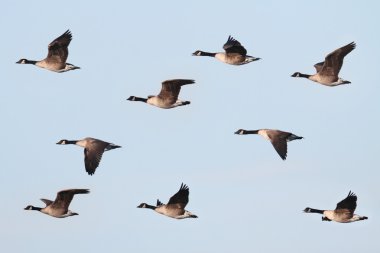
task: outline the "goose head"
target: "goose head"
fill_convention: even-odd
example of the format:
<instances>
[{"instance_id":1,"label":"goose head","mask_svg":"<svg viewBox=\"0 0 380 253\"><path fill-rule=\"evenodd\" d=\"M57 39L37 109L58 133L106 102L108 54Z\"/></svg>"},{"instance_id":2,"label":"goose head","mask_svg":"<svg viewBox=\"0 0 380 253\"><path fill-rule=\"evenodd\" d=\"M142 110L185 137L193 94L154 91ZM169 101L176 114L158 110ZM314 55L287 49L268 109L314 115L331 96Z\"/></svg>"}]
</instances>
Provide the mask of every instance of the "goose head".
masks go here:
<instances>
[{"instance_id":1,"label":"goose head","mask_svg":"<svg viewBox=\"0 0 380 253\"><path fill-rule=\"evenodd\" d=\"M299 72L295 72L295 73L290 76L293 77L300 77L301 75L301 73Z\"/></svg>"},{"instance_id":2,"label":"goose head","mask_svg":"<svg viewBox=\"0 0 380 253\"><path fill-rule=\"evenodd\" d=\"M30 205L28 205L28 206L23 209L25 210L33 210L34 206Z\"/></svg>"},{"instance_id":3,"label":"goose head","mask_svg":"<svg viewBox=\"0 0 380 253\"><path fill-rule=\"evenodd\" d=\"M245 133L246 130L242 129L241 129L238 130L234 133L240 135L246 134Z\"/></svg>"},{"instance_id":4,"label":"goose head","mask_svg":"<svg viewBox=\"0 0 380 253\"><path fill-rule=\"evenodd\" d=\"M55 144L63 145L67 144L68 140L64 139L59 141Z\"/></svg>"},{"instance_id":5,"label":"goose head","mask_svg":"<svg viewBox=\"0 0 380 253\"><path fill-rule=\"evenodd\" d=\"M205 53L202 51L198 50L196 51L191 55L194 56L201 56Z\"/></svg>"},{"instance_id":6,"label":"goose head","mask_svg":"<svg viewBox=\"0 0 380 253\"><path fill-rule=\"evenodd\" d=\"M127 100L131 101L135 101L136 99L136 97L134 96L130 96Z\"/></svg>"},{"instance_id":7,"label":"goose head","mask_svg":"<svg viewBox=\"0 0 380 253\"><path fill-rule=\"evenodd\" d=\"M147 206L147 204L146 203L142 203L138 206L136 207L139 208L146 208Z\"/></svg>"},{"instance_id":8,"label":"goose head","mask_svg":"<svg viewBox=\"0 0 380 253\"><path fill-rule=\"evenodd\" d=\"M19 64L26 64L28 60L24 58L21 59L15 63Z\"/></svg>"}]
</instances>

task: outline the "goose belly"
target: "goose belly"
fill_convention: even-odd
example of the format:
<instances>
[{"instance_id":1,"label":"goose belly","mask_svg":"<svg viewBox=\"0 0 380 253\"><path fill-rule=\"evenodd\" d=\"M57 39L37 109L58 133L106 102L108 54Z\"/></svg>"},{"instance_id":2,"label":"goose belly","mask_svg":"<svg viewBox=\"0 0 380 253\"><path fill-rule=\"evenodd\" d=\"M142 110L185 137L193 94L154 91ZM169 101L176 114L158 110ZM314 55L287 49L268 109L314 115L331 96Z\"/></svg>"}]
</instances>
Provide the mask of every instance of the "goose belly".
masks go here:
<instances>
[{"instance_id":1,"label":"goose belly","mask_svg":"<svg viewBox=\"0 0 380 253\"><path fill-rule=\"evenodd\" d=\"M148 104L161 108L165 109L169 109L169 108L173 107L173 105L169 103L168 103L164 100L156 96L152 97L150 97L147 101Z\"/></svg>"},{"instance_id":2,"label":"goose belly","mask_svg":"<svg viewBox=\"0 0 380 253\"><path fill-rule=\"evenodd\" d=\"M173 218L177 218L182 215L184 214L184 210L179 209L169 208L165 205L164 205L157 207L155 210L156 212L169 217Z\"/></svg>"}]
</instances>

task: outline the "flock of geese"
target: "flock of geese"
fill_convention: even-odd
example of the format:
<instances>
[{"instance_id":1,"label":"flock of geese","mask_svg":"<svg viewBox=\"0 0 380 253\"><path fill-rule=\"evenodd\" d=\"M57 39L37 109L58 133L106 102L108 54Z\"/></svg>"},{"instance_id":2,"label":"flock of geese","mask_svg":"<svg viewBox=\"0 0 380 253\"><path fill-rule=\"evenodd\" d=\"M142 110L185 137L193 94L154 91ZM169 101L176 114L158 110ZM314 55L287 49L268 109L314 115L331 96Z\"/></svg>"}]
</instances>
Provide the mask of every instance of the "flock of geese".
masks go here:
<instances>
[{"instance_id":1,"label":"flock of geese","mask_svg":"<svg viewBox=\"0 0 380 253\"><path fill-rule=\"evenodd\" d=\"M339 77L339 72L343 64L343 58L357 46L352 42L342 47L337 49L326 56L324 62L320 62L314 65L316 73L312 75L295 72L291 77L301 77L330 87L351 83ZM68 55L68 47L72 39L72 33L68 30L48 45L48 56L41 61L21 59L15 63L22 64L31 64L52 71L60 73L81 68L66 62ZM190 104L190 101L183 101L178 99L179 94L182 86L196 83L190 79L175 79L163 81L160 93L146 98L131 96L126 100L143 102L164 109L169 109ZM84 148L84 160L86 172L90 175L94 174L105 151L122 147L111 143L90 137L79 140L61 140L56 143L62 145L74 144ZM189 199L189 187L182 183L179 190L169 199L168 203L164 204L158 200L155 206L144 203L139 204L138 208L147 208L169 217L177 219L192 218L198 217L185 209ZM79 214L69 210L69 206L75 194L89 194L89 189L69 189L58 192L55 200L41 199L46 206L42 208L29 205L24 210L35 210L54 217L63 218ZM303 212L308 213L318 213L323 215L322 220L346 223L368 219L366 216L361 216L354 213L356 208L357 196L350 191L347 197L338 203L335 210L320 210L307 207ZM224 52L211 53L198 50L191 55L213 57L224 63L234 65L243 65L261 59L247 54L247 50L233 37L229 36L227 42L223 45ZM287 155L287 142L304 138L292 133L278 130L270 129L247 130L239 129L234 133L239 135L258 134L271 142L278 155L285 161Z\"/></svg>"}]
</instances>

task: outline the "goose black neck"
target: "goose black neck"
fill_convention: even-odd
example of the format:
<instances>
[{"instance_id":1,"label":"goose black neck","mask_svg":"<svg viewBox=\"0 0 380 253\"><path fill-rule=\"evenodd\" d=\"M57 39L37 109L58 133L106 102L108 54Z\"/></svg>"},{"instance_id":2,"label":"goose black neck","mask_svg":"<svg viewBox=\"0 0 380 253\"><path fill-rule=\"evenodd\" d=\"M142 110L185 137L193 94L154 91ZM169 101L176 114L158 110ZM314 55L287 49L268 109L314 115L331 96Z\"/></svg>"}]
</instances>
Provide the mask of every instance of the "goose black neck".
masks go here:
<instances>
[{"instance_id":1,"label":"goose black neck","mask_svg":"<svg viewBox=\"0 0 380 253\"><path fill-rule=\"evenodd\" d=\"M69 140L64 143L66 144L76 144L77 142L77 140Z\"/></svg>"},{"instance_id":2,"label":"goose black neck","mask_svg":"<svg viewBox=\"0 0 380 253\"><path fill-rule=\"evenodd\" d=\"M260 130L246 130L245 129L244 134L258 134L258 131Z\"/></svg>"},{"instance_id":3,"label":"goose black neck","mask_svg":"<svg viewBox=\"0 0 380 253\"><path fill-rule=\"evenodd\" d=\"M145 207L146 208L154 210L156 209L156 206L151 206L153 205L146 204Z\"/></svg>"},{"instance_id":4,"label":"goose black neck","mask_svg":"<svg viewBox=\"0 0 380 253\"><path fill-rule=\"evenodd\" d=\"M298 76L298 77L309 78L311 75L299 73Z\"/></svg>"},{"instance_id":5,"label":"goose black neck","mask_svg":"<svg viewBox=\"0 0 380 253\"><path fill-rule=\"evenodd\" d=\"M138 101L142 102L147 103L148 98L147 100L147 98L143 98L134 96L132 97L131 97L127 100L134 101Z\"/></svg>"},{"instance_id":6,"label":"goose black neck","mask_svg":"<svg viewBox=\"0 0 380 253\"><path fill-rule=\"evenodd\" d=\"M309 208L308 212L312 213L316 213L323 214L324 211L322 210L317 209Z\"/></svg>"},{"instance_id":7,"label":"goose black neck","mask_svg":"<svg viewBox=\"0 0 380 253\"><path fill-rule=\"evenodd\" d=\"M136 101L140 101L146 103L148 99L139 97L136 97Z\"/></svg>"},{"instance_id":8,"label":"goose black neck","mask_svg":"<svg viewBox=\"0 0 380 253\"><path fill-rule=\"evenodd\" d=\"M41 211L42 208L40 207L36 207L32 206L31 209L32 210Z\"/></svg>"},{"instance_id":9,"label":"goose black neck","mask_svg":"<svg viewBox=\"0 0 380 253\"><path fill-rule=\"evenodd\" d=\"M25 60L25 64L31 64L35 65L37 62L38 61L30 60Z\"/></svg>"},{"instance_id":10,"label":"goose black neck","mask_svg":"<svg viewBox=\"0 0 380 253\"><path fill-rule=\"evenodd\" d=\"M215 57L216 53L202 52L201 51L200 56L204 56Z\"/></svg>"}]
</instances>

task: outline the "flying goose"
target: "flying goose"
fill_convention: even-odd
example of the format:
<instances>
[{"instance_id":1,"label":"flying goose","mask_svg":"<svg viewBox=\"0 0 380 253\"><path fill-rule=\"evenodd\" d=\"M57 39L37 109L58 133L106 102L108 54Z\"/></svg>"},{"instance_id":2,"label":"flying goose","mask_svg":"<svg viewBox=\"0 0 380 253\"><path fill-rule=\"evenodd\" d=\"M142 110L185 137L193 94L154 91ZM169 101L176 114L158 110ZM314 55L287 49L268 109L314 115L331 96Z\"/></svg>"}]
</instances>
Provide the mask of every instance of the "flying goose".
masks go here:
<instances>
[{"instance_id":1,"label":"flying goose","mask_svg":"<svg viewBox=\"0 0 380 253\"><path fill-rule=\"evenodd\" d=\"M130 96L127 100L132 101L139 101L158 107L165 109L168 109L189 104L190 104L190 101L182 101L177 98L183 85L192 84L196 81L189 79L174 79L172 80L167 80L162 82L162 87L160 93L156 96L151 95L147 98L143 98L134 96Z\"/></svg>"},{"instance_id":2,"label":"flying goose","mask_svg":"<svg viewBox=\"0 0 380 253\"><path fill-rule=\"evenodd\" d=\"M79 69L81 68L66 62L68 55L68 47L72 39L72 33L68 30L53 41L48 45L48 54L46 58L40 61L28 60L24 58L15 63L22 64L32 64L42 68L48 69L48 70L61 73L61 72L65 72L71 70Z\"/></svg>"},{"instance_id":3,"label":"flying goose","mask_svg":"<svg viewBox=\"0 0 380 253\"><path fill-rule=\"evenodd\" d=\"M303 74L299 72L295 72L291 77L302 77L327 86L334 86L352 83L349 81L344 80L338 76L340 70L343 64L343 60L345 56L353 50L356 46L355 42L352 42L334 51L326 56L324 62L320 62L314 65L317 73L313 75Z\"/></svg>"},{"instance_id":4,"label":"flying goose","mask_svg":"<svg viewBox=\"0 0 380 253\"><path fill-rule=\"evenodd\" d=\"M172 196L167 204L162 204L157 198L157 206L153 206L145 203L141 203L137 208L148 208L166 216L177 219L192 218L198 218L197 216L186 210L185 209L186 206L189 200L188 195L189 197L189 189L187 185L182 183L178 192Z\"/></svg>"},{"instance_id":5,"label":"flying goose","mask_svg":"<svg viewBox=\"0 0 380 253\"><path fill-rule=\"evenodd\" d=\"M71 216L78 215L78 213L73 212L70 210L68 210L70 204L75 194L85 194L89 193L89 189L70 189L66 190L63 190L58 192L55 200L53 201L46 199L40 199L47 205L43 208L39 207L35 207L31 205L26 206L23 210L34 210L39 211L45 214L58 218L63 218Z\"/></svg>"},{"instance_id":6,"label":"flying goose","mask_svg":"<svg viewBox=\"0 0 380 253\"><path fill-rule=\"evenodd\" d=\"M285 160L287 156L287 142L292 141L298 139L303 139L303 137L297 136L289 132L286 132L278 130L269 129L249 130L240 129L235 132L235 134L241 135L252 134L258 134L262 136L266 139L270 141L277 152L283 160Z\"/></svg>"},{"instance_id":7,"label":"flying goose","mask_svg":"<svg viewBox=\"0 0 380 253\"><path fill-rule=\"evenodd\" d=\"M350 191L347 197L338 203L335 210L320 210L307 207L304 211L306 213L318 213L323 214L322 221L334 221L342 223L347 223L368 219L368 217L364 216L360 216L356 214L354 214L357 204L356 205L357 200L357 196L352 192Z\"/></svg>"},{"instance_id":8,"label":"flying goose","mask_svg":"<svg viewBox=\"0 0 380 253\"><path fill-rule=\"evenodd\" d=\"M93 175L94 174L96 169L99 165L101 159L104 152L113 149L117 148L121 148L121 146L120 146L100 140L93 138L88 137L81 140L68 140L64 139L57 142L56 144L65 145L70 144L74 144L80 146L84 148L84 152L85 158L84 157L86 171L89 175Z\"/></svg>"},{"instance_id":9,"label":"flying goose","mask_svg":"<svg viewBox=\"0 0 380 253\"><path fill-rule=\"evenodd\" d=\"M199 50L196 51L191 55L196 56L205 56L214 57L220 61L221 61L228 64L235 65L241 65L249 63L253 61L256 61L262 59L247 55L247 51L240 43L240 42L235 39L231 36L229 36L227 42L224 44L223 48L225 51L225 53L221 52L215 53L204 52Z\"/></svg>"}]
</instances>

